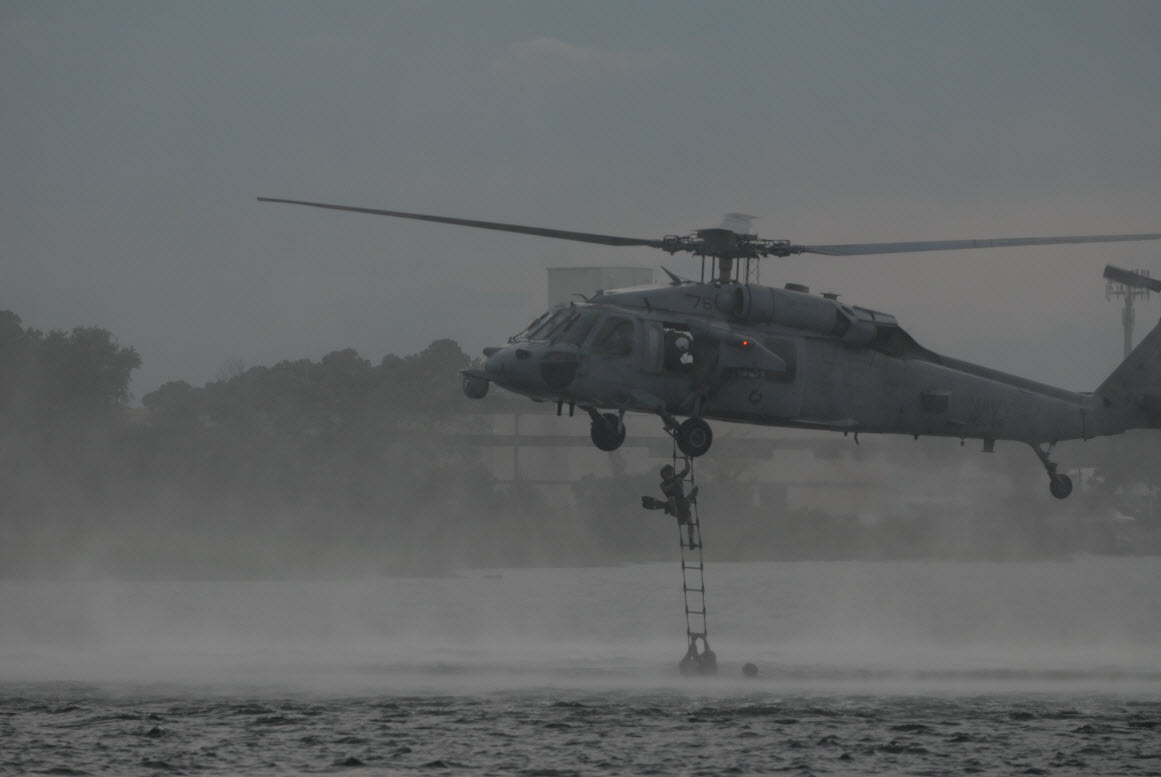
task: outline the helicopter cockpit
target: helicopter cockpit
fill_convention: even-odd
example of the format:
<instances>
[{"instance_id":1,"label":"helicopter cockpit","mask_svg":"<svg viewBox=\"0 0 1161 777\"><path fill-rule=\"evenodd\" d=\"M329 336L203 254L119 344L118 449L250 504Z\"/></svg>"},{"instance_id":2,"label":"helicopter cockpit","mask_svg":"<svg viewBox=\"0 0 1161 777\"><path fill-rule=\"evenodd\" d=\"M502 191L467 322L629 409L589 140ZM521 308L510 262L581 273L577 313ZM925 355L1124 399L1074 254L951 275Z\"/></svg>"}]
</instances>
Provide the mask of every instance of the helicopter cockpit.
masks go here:
<instances>
[{"instance_id":1,"label":"helicopter cockpit","mask_svg":"<svg viewBox=\"0 0 1161 777\"><path fill-rule=\"evenodd\" d=\"M478 377L534 398L571 401L586 356L610 367L615 363L623 366L607 376L621 383L627 376L623 369L633 369L643 346L639 342L641 326L635 315L617 308L570 303L547 310L523 330L510 338L506 347L485 349L487 359ZM466 381L464 391L475 398L483 394L483 386L477 381Z\"/></svg>"}]
</instances>

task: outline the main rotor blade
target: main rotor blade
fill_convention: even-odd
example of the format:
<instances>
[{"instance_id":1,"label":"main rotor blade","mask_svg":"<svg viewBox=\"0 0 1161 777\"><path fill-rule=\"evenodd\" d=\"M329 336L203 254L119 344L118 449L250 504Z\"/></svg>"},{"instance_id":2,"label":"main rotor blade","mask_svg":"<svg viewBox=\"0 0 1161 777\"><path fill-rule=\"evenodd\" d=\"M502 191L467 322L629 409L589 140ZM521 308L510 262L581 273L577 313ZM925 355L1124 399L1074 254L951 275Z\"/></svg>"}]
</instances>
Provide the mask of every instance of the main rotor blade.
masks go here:
<instances>
[{"instance_id":1,"label":"main rotor blade","mask_svg":"<svg viewBox=\"0 0 1161 777\"><path fill-rule=\"evenodd\" d=\"M723 260L747 256L783 256L806 253L835 256L846 256L1046 245L1161 240L1161 233L1143 234L985 239L977 240L927 241L821 245L798 245L783 241L761 240L731 233L733 240L727 247L715 246L706 234L717 230L701 230L694 236L685 237L671 236L663 240L632 238L600 234L431 215L279 198L258 197L258 201L291 204L326 209L386 216L537 236L587 243L623 247L640 246L657 248L672 253L679 251L718 257Z\"/></svg>"},{"instance_id":2,"label":"main rotor blade","mask_svg":"<svg viewBox=\"0 0 1161 777\"><path fill-rule=\"evenodd\" d=\"M791 247L790 253L811 253L834 256L845 256L973 249L1046 245L1161 240L1161 234L1124 234L1113 235L1015 238L939 241L918 241L910 242L821 245L812 246L796 245Z\"/></svg>"},{"instance_id":3,"label":"main rotor blade","mask_svg":"<svg viewBox=\"0 0 1161 777\"><path fill-rule=\"evenodd\" d=\"M644 246L658 248L662 248L662 241L621 237L608 235L516 225L501 223L386 210L278 198L258 197L259 201L277 203L294 204L319 208L387 216L516 233L581 242L615 246Z\"/></svg>"}]
</instances>

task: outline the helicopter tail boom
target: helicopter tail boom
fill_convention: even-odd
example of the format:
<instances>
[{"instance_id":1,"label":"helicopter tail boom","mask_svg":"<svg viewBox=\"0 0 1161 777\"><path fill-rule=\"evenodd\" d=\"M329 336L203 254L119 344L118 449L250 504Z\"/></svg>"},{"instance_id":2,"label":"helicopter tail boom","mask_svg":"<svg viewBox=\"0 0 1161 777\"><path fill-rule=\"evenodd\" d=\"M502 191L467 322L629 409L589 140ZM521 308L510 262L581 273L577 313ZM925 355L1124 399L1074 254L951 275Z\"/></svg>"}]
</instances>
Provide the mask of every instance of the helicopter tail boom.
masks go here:
<instances>
[{"instance_id":1,"label":"helicopter tail boom","mask_svg":"<svg viewBox=\"0 0 1161 777\"><path fill-rule=\"evenodd\" d=\"M1124 428L1161 428L1161 323L1159 323L1137 346L1100 386L1095 393L1105 411L1114 414L1124 423Z\"/></svg>"}]
</instances>

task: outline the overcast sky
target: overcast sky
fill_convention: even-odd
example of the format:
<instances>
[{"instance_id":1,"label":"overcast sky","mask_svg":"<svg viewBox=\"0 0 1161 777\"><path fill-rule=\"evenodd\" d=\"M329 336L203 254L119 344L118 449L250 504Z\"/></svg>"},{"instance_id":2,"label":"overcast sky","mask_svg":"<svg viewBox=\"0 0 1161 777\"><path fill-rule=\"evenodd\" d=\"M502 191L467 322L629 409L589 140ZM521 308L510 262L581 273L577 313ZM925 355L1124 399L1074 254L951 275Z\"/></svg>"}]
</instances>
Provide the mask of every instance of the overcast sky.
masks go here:
<instances>
[{"instance_id":1,"label":"overcast sky","mask_svg":"<svg viewBox=\"0 0 1161 777\"><path fill-rule=\"evenodd\" d=\"M255 202L260 194L652 238L717 224L727 210L751 213L762 236L818 243L1161 231L1161 2L772 2L768 3L592 2L5 2L0 5L0 304L41 330L100 325L139 351L145 363L133 383L137 399L170 379L204 384L232 361L259 366L352 346L369 359L418 351L436 338L451 337L475 354L522 328L545 305L545 267L602 264L657 266L697 276L694 259ZM855 258L802 257L765 264L764 283L795 281L895 315L918 341L940 352L1075 389L1093 389L1121 357L1120 308L1104 299L1103 264L1161 269L1161 244L1138 243ZM1139 312L1138 336L1157 320L1161 303L1155 298Z\"/></svg>"}]
</instances>

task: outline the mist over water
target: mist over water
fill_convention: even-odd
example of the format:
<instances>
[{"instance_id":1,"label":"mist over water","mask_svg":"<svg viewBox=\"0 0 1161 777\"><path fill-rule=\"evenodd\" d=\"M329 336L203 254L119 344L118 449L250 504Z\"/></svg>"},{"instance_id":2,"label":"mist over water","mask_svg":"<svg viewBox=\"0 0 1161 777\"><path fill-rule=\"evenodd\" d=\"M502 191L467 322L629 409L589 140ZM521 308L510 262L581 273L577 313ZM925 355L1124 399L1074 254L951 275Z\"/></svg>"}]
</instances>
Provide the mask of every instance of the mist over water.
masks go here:
<instances>
[{"instance_id":1,"label":"mist over water","mask_svg":"<svg viewBox=\"0 0 1161 777\"><path fill-rule=\"evenodd\" d=\"M442 577L319 581L206 582L6 581L0 584L0 680L133 684L170 683L222 686L450 692L513 687L669 687L685 683L673 670L685 647L680 572L675 563L568 569L470 570ZM760 686L829 691L863 689L880 693L950 690L992 692L1065 687L1121 693L1161 694L1161 606L1154 592L1161 579L1161 558L1089 558L1060 562L875 562L713 563L706 570L711 643L722 661L721 685L750 691L755 683L740 680L740 665L748 660L761 666Z\"/></svg>"},{"instance_id":2,"label":"mist over water","mask_svg":"<svg viewBox=\"0 0 1161 777\"><path fill-rule=\"evenodd\" d=\"M588 567L469 570L437 577L296 581L5 581L0 584L0 774L314 773L352 770L377 774L477 774L772 773L878 774L1145 773L1161 768L1161 694L1159 558L1101 558L1030 562L859 562L713 563L706 566L711 644L720 657L721 675L683 678L675 667L685 648L679 570L675 562ZM761 667L758 678L745 678L739 669L749 660Z\"/></svg>"}]
</instances>

